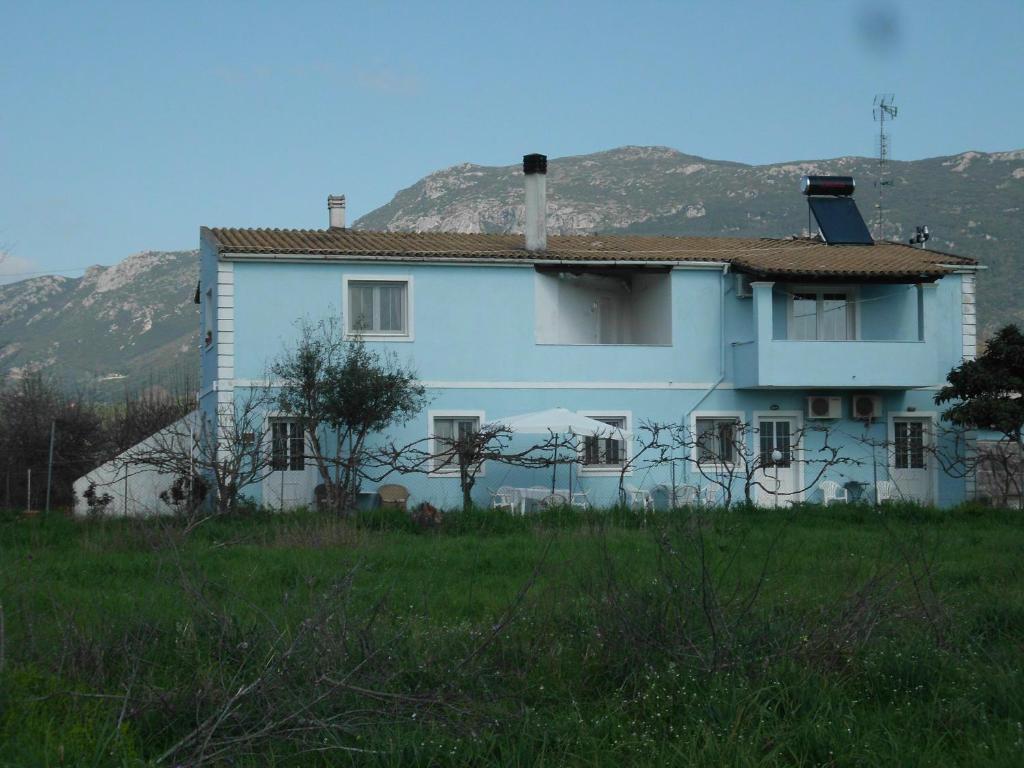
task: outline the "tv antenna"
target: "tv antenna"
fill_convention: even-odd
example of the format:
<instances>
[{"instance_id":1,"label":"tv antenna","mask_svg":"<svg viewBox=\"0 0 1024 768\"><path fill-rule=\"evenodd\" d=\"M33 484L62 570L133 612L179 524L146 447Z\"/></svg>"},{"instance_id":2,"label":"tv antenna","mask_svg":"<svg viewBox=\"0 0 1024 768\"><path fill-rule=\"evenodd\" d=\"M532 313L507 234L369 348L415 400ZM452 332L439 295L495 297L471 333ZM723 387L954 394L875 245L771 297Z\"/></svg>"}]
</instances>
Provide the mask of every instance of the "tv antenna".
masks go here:
<instances>
[{"instance_id":1,"label":"tv antenna","mask_svg":"<svg viewBox=\"0 0 1024 768\"><path fill-rule=\"evenodd\" d=\"M897 117L898 109L894 102L894 94L889 93L875 95L873 106L873 118L879 125L878 156L878 179L876 183L878 190L878 201L876 205L876 225L875 239L881 241L884 237L884 188L893 184L888 178L888 169L890 150L890 138L886 130L886 121L891 121Z\"/></svg>"}]
</instances>

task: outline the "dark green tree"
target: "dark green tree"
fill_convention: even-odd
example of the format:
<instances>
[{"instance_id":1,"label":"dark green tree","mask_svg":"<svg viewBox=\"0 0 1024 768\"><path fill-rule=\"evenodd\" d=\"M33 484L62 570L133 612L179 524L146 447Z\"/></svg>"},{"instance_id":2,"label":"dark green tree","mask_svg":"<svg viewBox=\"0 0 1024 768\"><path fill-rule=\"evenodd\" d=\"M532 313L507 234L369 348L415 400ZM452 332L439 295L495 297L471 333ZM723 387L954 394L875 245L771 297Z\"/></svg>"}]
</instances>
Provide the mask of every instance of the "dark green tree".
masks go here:
<instances>
[{"instance_id":1,"label":"dark green tree","mask_svg":"<svg viewBox=\"0 0 1024 768\"><path fill-rule=\"evenodd\" d=\"M977 429L998 431L1003 437L1001 441L988 443L983 451L980 445L977 455L963 457L967 469L980 477L984 471L994 480L1004 505L1014 496L1024 505L1024 462L1022 458L1022 431L1024 427L1024 333L1014 324L1001 328L988 343L983 353L974 360L965 361L946 376L949 383L936 394L935 401L939 406L951 403L942 418L963 430Z\"/></svg>"},{"instance_id":2,"label":"dark green tree","mask_svg":"<svg viewBox=\"0 0 1024 768\"><path fill-rule=\"evenodd\" d=\"M934 398L937 405L953 403L943 415L943 419L957 426L969 429L990 429L1002 433L1008 440L1019 443L1024 425L1024 333L1014 324L1001 328L988 343L983 353L974 360L965 361L947 374L948 384L939 391Z\"/></svg>"}]
</instances>

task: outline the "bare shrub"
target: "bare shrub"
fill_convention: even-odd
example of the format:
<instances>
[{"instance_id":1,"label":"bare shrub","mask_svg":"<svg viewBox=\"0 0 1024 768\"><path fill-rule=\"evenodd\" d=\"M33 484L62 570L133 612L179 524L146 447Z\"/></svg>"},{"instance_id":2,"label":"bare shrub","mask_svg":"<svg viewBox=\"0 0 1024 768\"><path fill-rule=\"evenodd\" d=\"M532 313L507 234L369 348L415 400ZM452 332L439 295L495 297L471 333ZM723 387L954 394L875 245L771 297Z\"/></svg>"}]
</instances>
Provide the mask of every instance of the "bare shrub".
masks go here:
<instances>
[{"instance_id":1,"label":"bare shrub","mask_svg":"<svg viewBox=\"0 0 1024 768\"><path fill-rule=\"evenodd\" d=\"M834 599L812 606L773 596L770 610L761 605L771 575L785 568L778 553L792 516L785 518L757 563L743 562L745 533L740 522L695 511L680 513L674 524L654 530L656 553L654 578L640 581L628 577L605 545L599 577L590 572L582 577L583 590L593 618L596 665L622 683L657 661L674 662L710 675L737 668L749 672L789 661L829 671L841 670L879 634L899 632L909 624L927 629L938 647L946 647L947 610L934 586L934 562L922 539L909 541L887 528L888 551L899 554L895 561L883 552L845 584L836 585Z\"/></svg>"}]
</instances>

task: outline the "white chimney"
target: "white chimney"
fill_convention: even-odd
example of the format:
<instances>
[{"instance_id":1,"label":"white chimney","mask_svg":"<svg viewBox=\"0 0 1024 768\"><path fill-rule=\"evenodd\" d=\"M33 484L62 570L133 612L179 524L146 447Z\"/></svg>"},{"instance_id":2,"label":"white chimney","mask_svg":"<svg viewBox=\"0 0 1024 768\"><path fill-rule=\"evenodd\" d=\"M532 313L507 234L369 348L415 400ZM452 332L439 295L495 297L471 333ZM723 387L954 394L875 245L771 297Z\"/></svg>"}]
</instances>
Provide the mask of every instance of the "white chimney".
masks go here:
<instances>
[{"instance_id":1,"label":"white chimney","mask_svg":"<svg viewBox=\"0 0 1024 768\"><path fill-rule=\"evenodd\" d=\"M526 249L530 251L542 251L546 249L547 242L546 223L546 183L547 157L542 154L530 154L523 157L523 170L525 178L525 235Z\"/></svg>"},{"instance_id":2,"label":"white chimney","mask_svg":"<svg viewBox=\"0 0 1024 768\"><path fill-rule=\"evenodd\" d=\"M327 203L329 214L329 225L331 229L341 229L345 228L346 205L346 199L345 195L328 195Z\"/></svg>"}]
</instances>

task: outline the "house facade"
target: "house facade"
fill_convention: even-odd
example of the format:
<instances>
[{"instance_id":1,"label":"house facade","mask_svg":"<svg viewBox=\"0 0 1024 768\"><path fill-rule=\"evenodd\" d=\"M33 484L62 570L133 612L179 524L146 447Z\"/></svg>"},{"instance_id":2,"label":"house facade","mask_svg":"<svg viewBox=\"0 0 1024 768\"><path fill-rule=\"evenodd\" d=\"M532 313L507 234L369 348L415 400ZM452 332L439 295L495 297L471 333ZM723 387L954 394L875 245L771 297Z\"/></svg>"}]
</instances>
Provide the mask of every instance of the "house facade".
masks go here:
<instances>
[{"instance_id":1,"label":"house facade","mask_svg":"<svg viewBox=\"0 0 1024 768\"><path fill-rule=\"evenodd\" d=\"M729 460L729 440L749 440L750 455L762 455L776 493L760 492L759 503L821 500L819 486L808 487L809 461L827 441L853 461L829 468L825 476L842 486L857 480L871 490L879 480L892 480L903 497L948 506L972 496L971 480L943 470L929 448L942 439L934 394L950 369L975 353L974 288L975 261L896 243L834 244L820 237L781 239L609 236L547 236L544 224L546 163L526 165L526 235L369 232L344 228L342 199L331 198L331 228L320 230L202 228L200 249L201 369L200 413L207 422L255 389L273 387L269 364L298 339L297 319L337 316L348 331L412 364L428 392L429 403L414 421L388 431L397 444L433 435L441 438L516 414L563 406L624 431L625 439L591 442L571 478L599 506L618 499L620 480L653 493L676 484L709 485L693 461L651 466L640 460L622 478L622 467L643 438L641 426L653 422L687 425L700 440L682 450ZM286 415L267 410L265 434L282 456L267 479L243 492L272 507L311 504L318 479L315 467L301 457L301 436ZM451 508L461 500L457 476L445 470L389 479L407 486L413 500ZM474 496L486 505L489 487L549 485L549 473L497 465L485 467Z\"/></svg>"}]
</instances>

